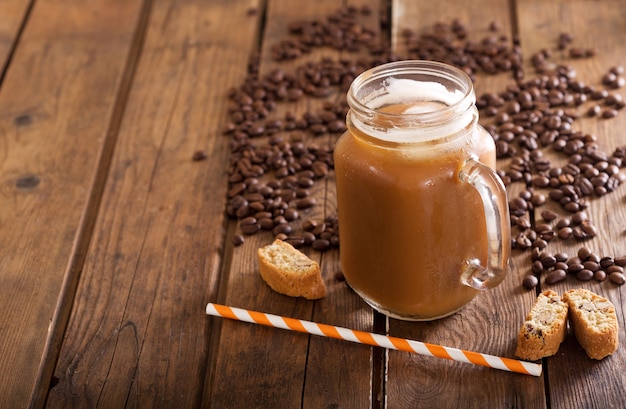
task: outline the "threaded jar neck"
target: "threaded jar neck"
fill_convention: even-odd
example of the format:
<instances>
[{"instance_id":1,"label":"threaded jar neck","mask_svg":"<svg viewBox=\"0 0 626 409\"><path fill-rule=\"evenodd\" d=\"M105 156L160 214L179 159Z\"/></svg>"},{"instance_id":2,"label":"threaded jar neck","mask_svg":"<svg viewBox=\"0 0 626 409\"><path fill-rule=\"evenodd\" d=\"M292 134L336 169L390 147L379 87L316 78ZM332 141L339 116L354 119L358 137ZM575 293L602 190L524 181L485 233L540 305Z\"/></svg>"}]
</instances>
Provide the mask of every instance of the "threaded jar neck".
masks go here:
<instances>
[{"instance_id":1,"label":"threaded jar neck","mask_svg":"<svg viewBox=\"0 0 626 409\"><path fill-rule=\"evenodd\" d=\"M472 82L468 75L456 67L434 61L406 60L381 65L364 72L354 80L347 94L347 101L350 108L348 115L348 127L355 127L367 136L384 142L417 144L427 142L431 143L457 135L477 122L478 114L475 105L475 95Z\"/></svg>"}]
</instances>

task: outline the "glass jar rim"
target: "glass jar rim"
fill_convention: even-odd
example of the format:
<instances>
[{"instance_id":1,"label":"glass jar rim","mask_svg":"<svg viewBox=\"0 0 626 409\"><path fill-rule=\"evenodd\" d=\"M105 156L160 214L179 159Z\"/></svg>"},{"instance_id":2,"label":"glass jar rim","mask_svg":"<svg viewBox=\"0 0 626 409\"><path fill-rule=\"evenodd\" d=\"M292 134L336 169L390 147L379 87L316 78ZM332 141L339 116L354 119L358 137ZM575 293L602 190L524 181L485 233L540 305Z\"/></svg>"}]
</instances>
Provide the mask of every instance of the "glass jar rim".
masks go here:
<instances>
[{"instance_id":1,"label":"glass jar rim","mask_svg":"<svg viewBox=\"0 0 626 409\"><path fill-rule=\"evenodd\" d=\"M475 105L475 95L472 81L467 73L456 67L445 63L425 60L401 60L380 65L364 71L353 81L347 94L347 100L349 107L359 115L368 116L375 114L391 120L401 117L404 122L426 124L438 123L444 118L454 118L456 114L465 112ZM438 78L457 85L462 92L461 96L454 102L446 105L441 108L417 113L397 113L381 112L378 108L369 106L357 97L358 91L368 84L380 79L380 84L384 87L382 81L386 78L406 76L410 74L433 78Z\"/></svg>"}]
</instances>

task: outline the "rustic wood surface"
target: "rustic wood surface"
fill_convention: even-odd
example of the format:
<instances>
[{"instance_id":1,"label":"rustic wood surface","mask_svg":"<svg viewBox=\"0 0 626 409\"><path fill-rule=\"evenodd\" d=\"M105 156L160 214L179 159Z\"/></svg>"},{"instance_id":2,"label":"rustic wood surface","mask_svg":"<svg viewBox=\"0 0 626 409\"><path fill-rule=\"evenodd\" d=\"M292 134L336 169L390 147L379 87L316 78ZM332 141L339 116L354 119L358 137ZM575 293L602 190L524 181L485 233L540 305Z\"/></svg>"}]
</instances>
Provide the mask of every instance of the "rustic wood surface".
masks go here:
<instances>
[{"instance_id":1,"label":"rustic wood surface","mask_svg":"<svg viewBox=\"0 0 626 409\"><path fill-rule=\"evenodd\" d=\"M539 284L559 292L583 286L608 298L617 306L621 346L615 354L599 362L589 359L570 334L557 355L543 360L543 375L539 378L209 317L203 312L208 301L513 358L517 332L537 293L521 288L522 277L531 271L530 252L513 251L510 276L498 287L482 294L454 316L426 324L388 320L371 309L334 275L340 270L338 250L319 252L306 247L303 251L321 264L328 294L317 302L278 295L263 283L257 271L256 249L274 238L269 231L246 237L245 244L235 248L231 239L240 231L236 221L226 216L230 140L223 132L229 120L229 92L244 83L251 61L258 60L259 76L280 68L288 72L304 62L355 57L351 52L323 48L295 61L275 62L271 48L287 37L291 22L325 18L340 6L369 7L372 13L359 15L359 23L370 28L400 56L407 54L403 31L426 32L439 22L462 21L472 39L489 35L491 22L497 22L499 33L520 43L527 77L534 75L529 57L543 49L553 50L552 61L575 67L579 80L597 87L608 68L626 63L626 0L517 0L435 1L383 0L309 1L285 0L94 0L9 0L0 2L0 311L0 408L141 407L180 408L464 408L487 407L548 408L626 408L626 348L626 286L569 278L559 284ZM550 241L549 251L575 254L582 245L602 255L626 256L626 185L611 194L590 200L587 212L600 234L590 241ZM608 153L626 144L625 111L610 119L580 117L575 128L598 136L599 147ZM321 219L336 213L333 173L311 189L318 205L302 212L303 218ZM510 72L495 75L477 74L476 93L501 92L514 82ZM575 46L595 49L593 58L573 59L555 47L560 33L573 33ZM290 104L278 104L274 117L320 110L324 100L306 98ZM316 138L316 143L332 148L338 134ZM514 183L507 188L512 198L525 188ZM336 101L345 94L336 88L326 99ZM564 158L546 149L546 156L558 163ZM207 153L204 161L191 160L198 150ZM548 202L545 208L561 209Z\"/></svg>"}]
</instances>

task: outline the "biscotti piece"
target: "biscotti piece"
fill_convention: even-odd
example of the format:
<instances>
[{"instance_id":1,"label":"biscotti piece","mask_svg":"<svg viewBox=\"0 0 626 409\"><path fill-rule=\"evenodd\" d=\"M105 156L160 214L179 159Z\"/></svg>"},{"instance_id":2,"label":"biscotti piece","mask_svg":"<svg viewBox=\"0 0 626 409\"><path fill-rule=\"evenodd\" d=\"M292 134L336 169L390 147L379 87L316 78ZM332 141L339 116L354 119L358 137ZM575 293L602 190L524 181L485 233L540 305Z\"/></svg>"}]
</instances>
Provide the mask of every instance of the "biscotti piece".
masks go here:
<instances>
[{"instance_id":1,"label":"biscotti piece","mask_svg":"<svg viewBox=\"0 0 626 409\"><path fill-rule=\"evenodd\" d=\"M618 323L614 305L607 299L585 289L575 289L564 292L563 299L569 304L569 322L579 343L586 352L589 357L598 360L602 359L616 351L618 347Z\"/></svg>"},{"instance_id":2,"label":"biscotti piece","mask_svg":"<svg viewBox=\"0 0 626 409\"><path fill-rule=\"evenodd\" d=\"M567 330L567 323L568 307L566 303L561 300L557 293L551 290L547 290L540 294L526 317L525 321L521 327L518 336L517 348L515 354L518 358L529 360L536 360L556 354L562 341L564 340Z\"/></svg>"},{"instance_id":3,"label":"biscotti piece","mask_svg":"<svg viewBox=\"0 0 626 409\"><path fill-rule=\"evenodd\" d=\"M262 278L273 290L282 294L294 297L303 297L309 299L318 299L324 297L326 293L326 288L321 276L319 264L311 259L288 243L276 239L273 243L258 249L259 268Z\"/></svg>"}]
</instances>

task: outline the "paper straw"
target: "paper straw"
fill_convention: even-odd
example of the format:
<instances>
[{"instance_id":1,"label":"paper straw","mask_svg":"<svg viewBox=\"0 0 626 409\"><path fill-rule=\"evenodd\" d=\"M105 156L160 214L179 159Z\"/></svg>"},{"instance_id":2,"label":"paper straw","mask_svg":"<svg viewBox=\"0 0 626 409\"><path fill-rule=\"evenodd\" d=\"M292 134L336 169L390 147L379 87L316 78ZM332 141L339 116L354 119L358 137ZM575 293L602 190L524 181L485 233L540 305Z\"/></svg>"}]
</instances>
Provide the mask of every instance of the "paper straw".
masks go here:
<instances>
[{"instance_id":1,"label":"paper straw","mask_svg":"<svg viewBox=\"0 0 626 409\"><path fill-rule=\"evenodd\" d=\"M209 315L284 329L374 346L376 346L461 362L474 364L507 371L536 376L540 376L542 372L542 366L539 364L453 348L411 340L388 336L341 327L318 323L233 307L218 304L208 303L205 311Z\"/></svg>"}]
</instances>

